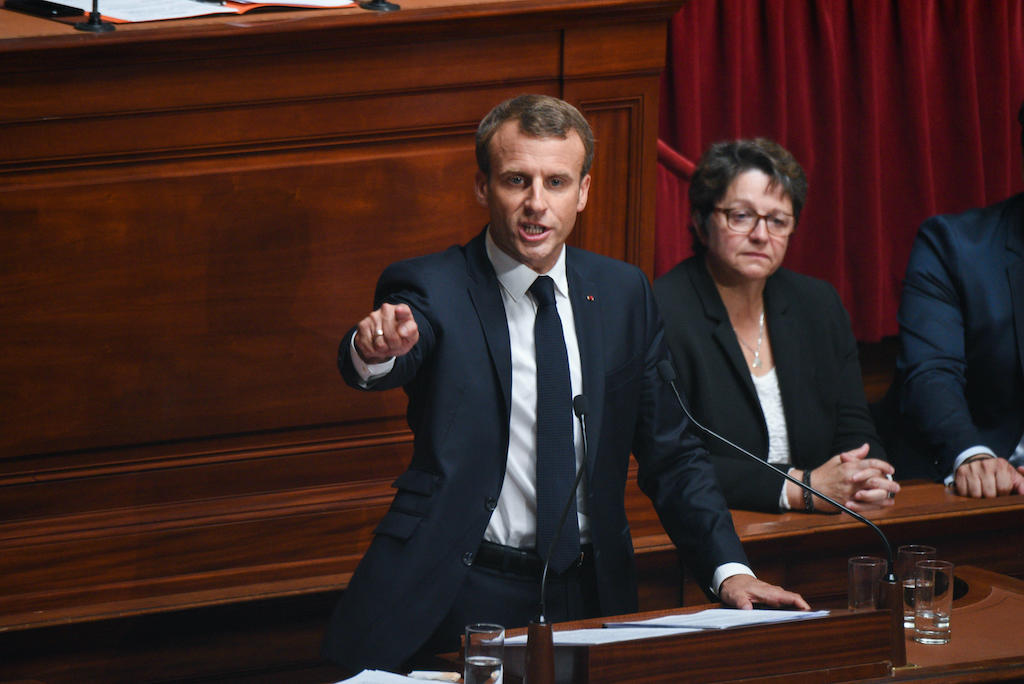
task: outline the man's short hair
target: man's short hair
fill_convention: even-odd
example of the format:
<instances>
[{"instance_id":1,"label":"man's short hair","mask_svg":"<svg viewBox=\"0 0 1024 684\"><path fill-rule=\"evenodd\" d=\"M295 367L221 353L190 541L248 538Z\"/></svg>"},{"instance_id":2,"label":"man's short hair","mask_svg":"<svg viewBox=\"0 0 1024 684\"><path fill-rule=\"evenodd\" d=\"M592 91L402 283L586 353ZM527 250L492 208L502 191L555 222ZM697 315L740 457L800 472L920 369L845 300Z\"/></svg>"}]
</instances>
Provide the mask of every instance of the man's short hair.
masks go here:
<instances>
[{"instance_id":1,"label":"man's short hair","mask_svg":"<svg viewBox=\"0 0 1024 684\"><path fill-rule=\"evenodd\" d=\"M476 136L476 156L479 170L486 176L490 176L490 142L498 128L507 121L518 120L521 132L539 138L556 137L566 139L570 131L576 131L584 145L584 157L580 178L589 173L594 154L594 137L591 127L583 116L574 106L560 99L545 95L525 94L507 100L494 107L479 124Z\"/></svg>"},{"instance_id":2,"label":"man's short hair","mask_svg":"<svg viewBox=\"0 0 1024 684\"><path fill-rule=\"evenodd\" d=\"M693 237L693 250L703 254L706 250L699 236L707 237L710 217L734 180L745 171L759 170L769 177L769 190L781 189L783 195L789 198L793 206L794 222L798 221L807 196L808 183L803 169L790 152L774 141L764 138L757 138L719 142L711 145L701 158L690 182L689 193L691 216L690 230Z\"/></svg>"}]
</instances>

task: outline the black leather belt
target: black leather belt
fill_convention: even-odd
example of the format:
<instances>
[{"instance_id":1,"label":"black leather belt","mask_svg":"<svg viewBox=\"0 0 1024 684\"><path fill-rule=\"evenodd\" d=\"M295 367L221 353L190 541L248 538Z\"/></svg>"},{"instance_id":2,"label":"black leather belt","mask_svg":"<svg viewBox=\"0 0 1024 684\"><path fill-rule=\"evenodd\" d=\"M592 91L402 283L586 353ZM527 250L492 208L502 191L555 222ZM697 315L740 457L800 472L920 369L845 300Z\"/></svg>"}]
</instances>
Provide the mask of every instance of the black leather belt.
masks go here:
<instances>
[{"instance_id":1,"label":"black leather belt","mask_svg":"<svg viewBox=\"0 0 1024 684\"><path fill-rule=\"evenodd\" d=\"M477 551L474 561L475 565L507 573L540 580L542 574L544 563L540 556L534 551L515 548L486 541L482 541ZM563 575L591 566L593 562L593 544L583 544L578 558L566 571ZM549 570L549 577L554 575Z\"/></svg>"}]
</instances>

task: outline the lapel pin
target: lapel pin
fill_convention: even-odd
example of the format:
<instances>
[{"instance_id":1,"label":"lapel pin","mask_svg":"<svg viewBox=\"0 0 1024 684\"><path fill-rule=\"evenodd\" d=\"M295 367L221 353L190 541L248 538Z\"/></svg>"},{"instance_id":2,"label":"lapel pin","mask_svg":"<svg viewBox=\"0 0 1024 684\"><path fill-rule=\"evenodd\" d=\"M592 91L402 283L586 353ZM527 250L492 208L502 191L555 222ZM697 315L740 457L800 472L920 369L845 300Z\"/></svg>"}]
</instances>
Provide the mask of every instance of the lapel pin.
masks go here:
<instances>
[{"instance_id":1,"label":"lapel pin","mask_svg":"<svg viewBox=\"0 0 1024 684\"><path fill-rule=\"evenodd\" d=\"M595 299L593 295L589 295L589 293L586 297L587 301L593 302Z\"/></svg>"}]
</instances>

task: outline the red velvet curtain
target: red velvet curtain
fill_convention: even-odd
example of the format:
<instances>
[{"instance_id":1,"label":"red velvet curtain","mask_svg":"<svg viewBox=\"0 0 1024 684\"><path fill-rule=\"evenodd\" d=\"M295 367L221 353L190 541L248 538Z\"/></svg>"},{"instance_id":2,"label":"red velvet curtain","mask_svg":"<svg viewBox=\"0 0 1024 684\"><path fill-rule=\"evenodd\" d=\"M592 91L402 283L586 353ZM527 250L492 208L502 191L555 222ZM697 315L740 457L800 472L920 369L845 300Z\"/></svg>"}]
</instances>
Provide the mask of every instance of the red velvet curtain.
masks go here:
<instances>
[{"instance_id":1,"label":"red velvet curtain","mask_svg":"<svg viewBox=\"0 0 1024 684\"><path fill-rule=\"evenodd\" d=\"M1024 188L1017 110L1024 96L1024 0L689 0L671 21L667 69L662 84L655 275L659 275L690 253L685 176L711 142L738 137L770 136L788 148L806 168L810 187L807 204L786 256L786 267L833 282L851 315L856 336L870 342L897 333L896 315L904 269L918 225L930 215L957 211L998 201Z\"/></svg>"}]
</instances>

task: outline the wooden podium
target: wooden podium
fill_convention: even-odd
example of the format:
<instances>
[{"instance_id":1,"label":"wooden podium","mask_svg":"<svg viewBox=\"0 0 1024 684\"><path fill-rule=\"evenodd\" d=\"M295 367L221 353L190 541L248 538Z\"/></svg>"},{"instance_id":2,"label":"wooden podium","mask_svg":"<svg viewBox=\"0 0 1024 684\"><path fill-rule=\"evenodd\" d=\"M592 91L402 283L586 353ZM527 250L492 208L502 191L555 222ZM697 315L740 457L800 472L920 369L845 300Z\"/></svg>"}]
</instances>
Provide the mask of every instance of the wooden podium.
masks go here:
<instances>
[{"instance_id":1,"label":"wooden podium","mask_svg":"<svg viewBox=\"0 0 1024 684\"><path fill-rule=\"evenodd\" d=\"M557 631L599 626L614 619L598 619L556 625L555 667L557 684L599 684L680 681L709 682L837 682L889 676L892 671L893 635L889 610L851 612L843 609L821 618L719 630L711 630L599 645L573 646L557 644ZM505 645L505 682L520 682L524 671L525 646ZM634 618L642 619L680 612L694 612L675 610L639 614ZM510 636L524 631L510 630Z\"/></svg>"}]
</instances>

